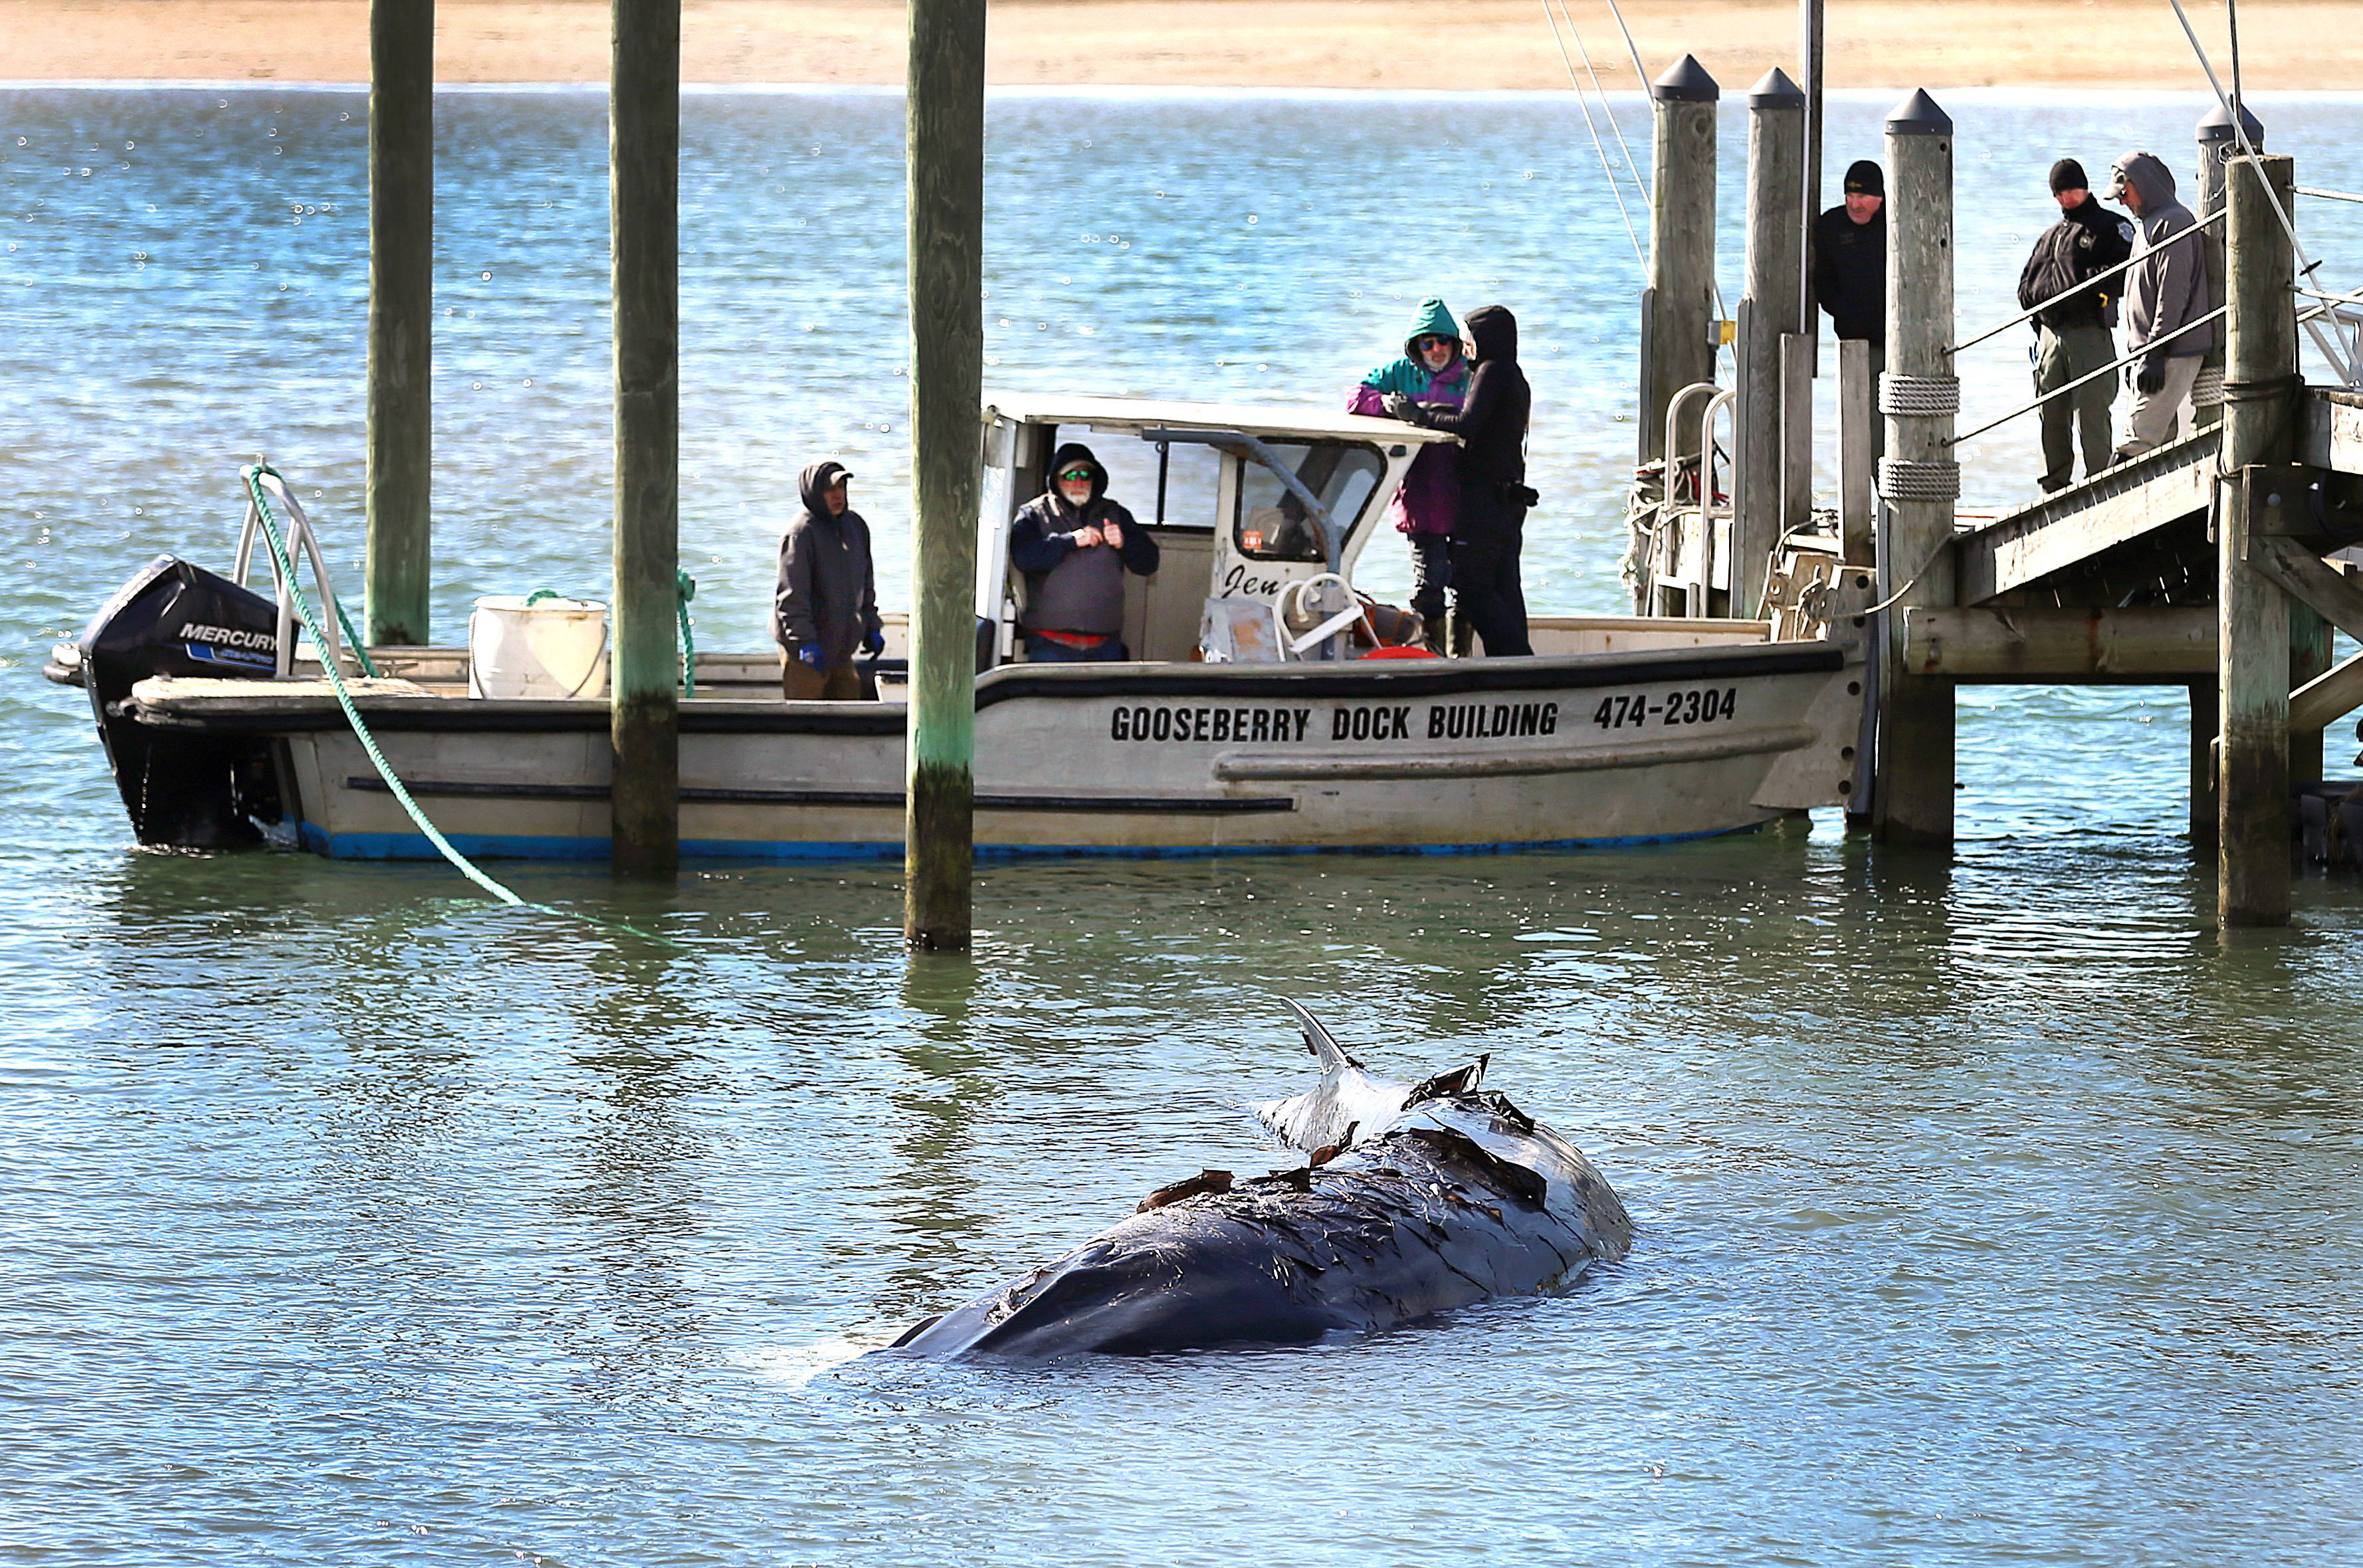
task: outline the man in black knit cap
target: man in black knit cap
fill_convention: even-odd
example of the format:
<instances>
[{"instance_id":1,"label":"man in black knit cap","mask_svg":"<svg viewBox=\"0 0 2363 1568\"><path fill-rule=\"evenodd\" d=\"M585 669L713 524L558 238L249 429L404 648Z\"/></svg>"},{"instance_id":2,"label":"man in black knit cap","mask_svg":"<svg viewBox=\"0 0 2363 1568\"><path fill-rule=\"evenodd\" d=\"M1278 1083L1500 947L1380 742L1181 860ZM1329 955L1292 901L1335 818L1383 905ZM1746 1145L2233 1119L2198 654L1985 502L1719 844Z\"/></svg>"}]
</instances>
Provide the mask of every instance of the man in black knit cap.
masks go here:
<instances>
[{"instance_id":1,"label":"man in black knit cap","mask_svg":"<svg viewBox=\"0 0 2363 1568\"><path fill-rule=\"evenodd\" d=\"M1816 301L1830 316L1834 336L1842 340L1858 339L1868 342L1876 409L1876 382L1885 367L1885 282L1886 231L1883 173L1877 162L1860 159L1845 171L1843 203L1820 214L1813 226L1812 276ZM1874 458L1884 453L1885 421L1874 414L1871 424Z\"/></svg>"},{"instance_id":2,"label":"man in black knit cap","mask_svg":"<svg viewBox=\"0 0 2363 1568\"><path fill-rule=\"evenodd\" d=\"M1883 369L1885 316L1884 287L1886 240L1883 175L1879 164L1864 159L1850 165L1845 176L1843 203L1822 213L1814 224L1813 269L1815 298L1831 318L1834 335L1840 339L1864 339L1871 344L1874 372Z\"/></svg>"},{"instance_id":3,"label":"man in black knit cap","mask_svg":"<svg viewBox=\"0 0 2363 1568\"><path fill-rule=\"evenodd\" d=\"M2038 396L2053 393L2088 376L2092 378L2064 396L2048 397L2038 412L2045 468L2039 481L2046 493L2065 488L2074 478L2074 436L2080 435L2088 479L2108 466L2113 454L2110 414L2116 378L2097 373L2113 361L2116 304L2124 287L2121 277L2093 281L2129 258L2134 230L2127 217L2105 208L2091 195L2084 171L2077 160L2062 159L2050 169L2049 185L2062 219L2038 237L2022 272L2018 296L2022 310L2043 306L2032 319L2036 336L2034 379Z\"/></svg>"}]
</instances>

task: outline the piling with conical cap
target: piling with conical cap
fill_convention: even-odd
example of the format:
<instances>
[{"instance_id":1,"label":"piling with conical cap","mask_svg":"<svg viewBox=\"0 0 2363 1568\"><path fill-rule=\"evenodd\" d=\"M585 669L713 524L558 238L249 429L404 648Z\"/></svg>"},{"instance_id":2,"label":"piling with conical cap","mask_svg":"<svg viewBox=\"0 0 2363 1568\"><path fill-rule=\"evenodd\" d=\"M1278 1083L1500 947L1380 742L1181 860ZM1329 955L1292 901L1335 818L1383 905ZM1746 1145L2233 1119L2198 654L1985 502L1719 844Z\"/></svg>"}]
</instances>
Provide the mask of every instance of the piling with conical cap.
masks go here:
<instances>
[{"instance_id":1,"label":"piling with conical cap","mask_svg":"<svg viewBox=\"0 0 2363 1568\"><path fill-rule=\"evenodd\" d=\"M1952 541L1960 483L1952 442L1959 403L1958 381L1954 373L1953 121L1925 91L1914 91L1886 120L1886 370L1880 381L1879 403L1887 428L1886 456L1879 462L1879 490L1888 507L1879 551L1880 592L1893 606L1887 612L1873 818L1874 836L1892 844L1950 845L1954 835L1955 691L1950 679L1913 676L1902 658L1903 618L1911 606L1950 607L1957 598Z\"/></svg>"},{"instance_id":2,"label":"piling with conical cap","mask_svg":"<svg viewBox=\"0 0 2363 1568\"><path fill-rule=\"evenodd\" d=\"M1805 96L1785 72L1775 67L1748 94L1749 128L1746 224L1746 284L1738 309L1736 438L1731 614L1753 615L1762 599L1769 558L1783 528L1785 420L1781 373L1781 338L1802 331L1803 218Z\"/></svg>"},{"instance_id":3,"label":"piling with conical cap","mask_svg":"<svg viewBox=\"0 0 2363 1568\"><path fill-rule=\"evenodd\" d=\"M1638 445L1642 462L1662 458L1666 406L1681 387L1714 379L1715 343L1712 337L1714 285L1717 84L1694 57L1686 54L1650 85L1654 118L1650 255L1644 310Z\"/></svg>"},{"instance_id":4,"label":"piling with conical cap","mask_svg":"<svg viewBox=\"0 0 2363 1568\"><path fill-rule=\"evenodd\" d=\"M2224 164L2243 152L2231 113L2220 102L2199 119L2196 129L2198 149L2196 187L2191 207L2202 221L2223 210L2224 203ZM2202 428L2216 424L2221 418L2224 356L2220 344L2205 355L2191 398L2196 424ZM2201 242L2206 252L2212 310L2224 305L2225 243L2221 224L2209 227ZM2238 120L2249 147L2260 152L2265 147L2265 127L2242 105ZM2122 282L2111 293L2123 294Z\"/></svg>"}]
</instances>

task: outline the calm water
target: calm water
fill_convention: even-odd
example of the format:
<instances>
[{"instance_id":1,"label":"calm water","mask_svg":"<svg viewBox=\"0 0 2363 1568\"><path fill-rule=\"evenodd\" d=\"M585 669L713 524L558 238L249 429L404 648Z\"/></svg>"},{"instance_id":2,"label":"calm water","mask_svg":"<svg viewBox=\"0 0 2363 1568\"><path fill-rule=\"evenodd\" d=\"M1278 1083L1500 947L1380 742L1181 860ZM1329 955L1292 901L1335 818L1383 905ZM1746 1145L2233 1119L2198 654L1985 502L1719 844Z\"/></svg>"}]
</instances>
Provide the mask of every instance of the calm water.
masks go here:
<instances>
[{"instance_id":1,"label":"calm water","mask_svg":"<svg viewBox=\"0 0 2363 1568\"><path fill-rule=\"evenodd\" d=\"M974 966L906 961L894 879L878 868L696 869L669 894L617 894L599 872L520 870L527 895L660 925L682 950L486 907L443 868L132 853L80 699L39 679L41 652L156 549L226 558L239 513L234 464L262 449L306 488L357 588L364 177L356 92L0 90L0 895L18 914L0 941L0 1560L13 1562L1426 1563L1452 1552L1509 1562L2363 1562L2357 1133L2363 1129L2363 884L2308 878L2293 930L2225 944L2181 839L2184 704L2180 690L1965 692L1959 855L1873 857L1836 826L1624 855L987 867ZM1330 400L1380 356L1421 293L1520 309L1539 393L1531 595L1543 609L1614 609L1635 266L1571 104L1545 100L1004 96L993 105L990 374L1007 387ZM1403 1073L1492 1049L1497 1085L1568 1132L1619 1186L1643 1230L1631 1260L1563 1300L1508 1303L1321 1352L1004 1371L849 1364L849 1353L1087 1234L1176 1175L1280 1163L1235 1105L1302 1080L1284 993ZM865 94L693 95L684 121L684 536L708 646L756 646L776 533L803 461L838 452L888 541L905 517L896 102ZM589 94L467 93L442 100L438 620L449 637L476 592L604 588L606 484L603 121ZM2185 166L2195 99L1958 96L1964 319L2003 315L2053 157L2151 145ZM2260 104L2305 183L2363 186L2363 105ZM2014 427L1972 455L1973 497L2023 496L2034 467ZM2003 338L1970 369L1971 411L2021 402L2023 345ZM1832 166L1875 148L1875 100L1832 106ZM2335 259L2360 239L2316 204L2301 220Z\"/></svg>"}]
</instances>

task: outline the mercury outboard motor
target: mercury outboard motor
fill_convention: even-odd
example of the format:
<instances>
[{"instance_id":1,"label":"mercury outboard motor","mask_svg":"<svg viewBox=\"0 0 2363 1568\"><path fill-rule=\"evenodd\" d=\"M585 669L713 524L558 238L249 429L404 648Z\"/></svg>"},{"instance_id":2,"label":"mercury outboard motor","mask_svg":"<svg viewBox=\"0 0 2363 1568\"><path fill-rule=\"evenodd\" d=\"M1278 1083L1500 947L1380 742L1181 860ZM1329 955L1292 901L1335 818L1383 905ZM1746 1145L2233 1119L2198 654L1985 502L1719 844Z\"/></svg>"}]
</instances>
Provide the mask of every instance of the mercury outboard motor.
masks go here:
<instances>
[{"instance_id":1,"label":"mercury outboard motor","mask_svg":"<svg viewBox=\"0 0 2363 1568\"><path fill-rule=\"evenodd\" d=\"M89 622L78 643L82 673L112 771L140 844L200 849L256 845L265 837L259 824L283 817L269 738L177 733L139 724L124 712L134 684L150 676L270 679L277 672L277 613L273 602L234 582L175 558L161 555L115 593Z\"/></svg>"}]
</instances>

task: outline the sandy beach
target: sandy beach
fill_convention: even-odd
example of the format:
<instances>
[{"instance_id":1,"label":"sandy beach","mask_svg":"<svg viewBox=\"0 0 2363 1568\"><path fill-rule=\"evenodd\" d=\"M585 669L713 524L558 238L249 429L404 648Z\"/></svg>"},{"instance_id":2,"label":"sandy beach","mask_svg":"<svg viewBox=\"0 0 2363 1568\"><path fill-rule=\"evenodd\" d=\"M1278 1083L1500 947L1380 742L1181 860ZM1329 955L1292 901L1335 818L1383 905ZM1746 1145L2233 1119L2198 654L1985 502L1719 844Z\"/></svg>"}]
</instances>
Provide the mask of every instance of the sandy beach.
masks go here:
<instances>
[{"instance_id":1,"label":"sandy beach","mask_svg":"<svg viewBox=\"0 0 2363 1568\"><path fill-rule=\"evenodd\" d=\"M1561 42L1580 70L1584 50L1610 89L1636 84L1628 52L1603 0L1570 0L1557 40L1540 0L994 0L990 20L990 81L1002 85L1059 83L1381 89L1551 89L1569 85ZM2167 0L1832 0L1827 18L1829 83L1835 87L2072 85L2203 90L2204 83ZM8 40L6 78L17 81L150 80L361 82L368 76L367 0L0 0L0 35ZM904 7L896 0L684 0L683 79L699 83L895 83L903 76ZM605 79L609 8L602 0L445 0L438 8L438 79L454 83L589 83ZM1796 70L1797 9L1771 0L1623 0L1643 62L1653 74L1689 50L1731 91L1743 91L1771 65ZM2363 0L2251 0L2239 13L2247 83L2261 89L2363 88ZM2220 3L2189 5L2202 41L2223 67L2225 23Z\"/></svg>"}]
</instances>

